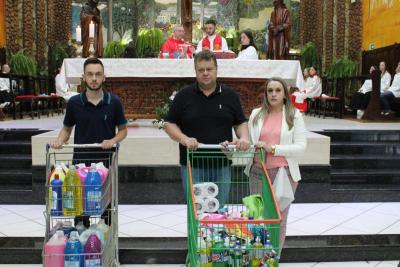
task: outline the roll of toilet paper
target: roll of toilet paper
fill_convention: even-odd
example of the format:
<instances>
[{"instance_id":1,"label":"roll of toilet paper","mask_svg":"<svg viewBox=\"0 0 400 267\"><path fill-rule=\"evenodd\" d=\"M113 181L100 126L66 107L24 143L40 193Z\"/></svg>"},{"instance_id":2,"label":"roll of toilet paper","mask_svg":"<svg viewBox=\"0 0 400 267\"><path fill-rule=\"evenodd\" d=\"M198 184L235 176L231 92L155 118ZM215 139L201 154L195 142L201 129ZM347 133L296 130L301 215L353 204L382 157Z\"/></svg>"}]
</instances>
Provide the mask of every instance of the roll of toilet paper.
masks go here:
<instances>
[{"instance_id":1,"label":"roll of toilet paper","mask_svg":"<svg viewBox=\"0 0 400 267\"><path fill-rule=\"evenodd\" d=\"M201 198L203 197L203 193L204 189L203 188L203 184L195 184L193 185L194 197L197 198Z\"/></svg>"},{"instance_id":2,"label":"roll of toilet paper","mask_svg":"<svg viewBox=\"0 0 400 267\"><path fill-rule=\"evenodd\" d=\"M206 210L205 201L201 198L196 198L195 200L195 204L197 212L198 216L199 215L205 212Z\"/></svg>"},{"instance_id":3,"label":"roll of toilet paper","mask_svg":"<svg viewBox=\"0 0 400 267\"><path fill-rule=\"evenodd\" d=\"M218 199L214 198L206 198L205 200L204 198L205 212L207 212L212 213L217 211L219 208L219 203Z\"/></svg>"},{"instance_id":4,"label":"roll of toilet paper","mask_svg":"<svg viewBox=\"0 0 400 267\"><path fill-rule=\"evenodd\" d=\"M202 197L205 198L214 198L218 195L219 191L218 187L215 183L209 182L202 184Z\"/></svg>"}]
</instances>

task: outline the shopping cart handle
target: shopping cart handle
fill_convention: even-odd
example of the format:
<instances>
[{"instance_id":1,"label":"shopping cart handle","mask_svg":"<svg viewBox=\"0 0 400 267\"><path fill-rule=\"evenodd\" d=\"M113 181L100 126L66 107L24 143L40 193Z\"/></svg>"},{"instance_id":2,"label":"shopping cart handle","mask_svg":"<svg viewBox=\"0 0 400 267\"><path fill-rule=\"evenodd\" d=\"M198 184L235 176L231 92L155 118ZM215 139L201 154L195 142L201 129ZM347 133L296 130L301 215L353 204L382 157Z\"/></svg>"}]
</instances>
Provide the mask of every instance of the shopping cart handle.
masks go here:
<instances>
[{"instance_id":1,"label":"shopping cart handle","mask_svg":"<svg viewBox=\"0 0 400 267\"><path fill-rule=\"evenodd\" d=\"M61 147L64 148L99 148L103 147L100 145L102 144L96 143L92 144L65 144ZM119 148L120 144L118 143L112 146L115 148ZM46 144L46 150L48 150L50 149L50 145L48 144Z\"/></svg>"},{"instance_id":2,"label":"shopping cart handle","mask_svg":"<svg viewBox=\"0 0 400 267\"><path fill-rule=\"evenodd\" d=\"M198 148L201 149L222 149L226 148L231 149L235 149L236 147L236 145L229 145L226 147L223 146L219 144L199 144ZM249 148L255 148L255 145L250 145Z\"/></svg>"}]
</instances>

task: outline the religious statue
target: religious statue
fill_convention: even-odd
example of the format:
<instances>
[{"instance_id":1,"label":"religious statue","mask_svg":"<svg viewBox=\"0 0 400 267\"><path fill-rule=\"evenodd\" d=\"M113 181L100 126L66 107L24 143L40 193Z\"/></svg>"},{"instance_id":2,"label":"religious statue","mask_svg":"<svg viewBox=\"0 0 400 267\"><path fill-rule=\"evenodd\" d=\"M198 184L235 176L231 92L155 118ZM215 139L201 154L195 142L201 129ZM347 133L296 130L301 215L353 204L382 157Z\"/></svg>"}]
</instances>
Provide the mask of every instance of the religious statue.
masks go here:
<instances>
[{"instance_id":1,"label":"religious statue","mask_svg":"<svg viewBox=\"0 0 400 267\"><path fill-rule=\"evenodd\" d=\"M283 2L283 0L273 0L274 9L271 14L270 23L268 28L269 30L268 58L271 59L280 59L284 60L288 59L291 30L291 22L290 13L286 6Z\"/></svg>"},{"instance_id":2,"label":"religious statue","mask_svg":"<svg viewBox=\"0 0 400 267\"><path fill-rule=\"evenodd\" d=\"M94 56L101 57L103 53L103 42L102 27L102 23L100 15L100 11L97 7L99 0L88 0L81 9L80 18L82 33L82 42L83 48L82 53L83 57L89 57L90 39L90 25L92 21L94 25L94 44L93 42L94 50Z\"/></svg>"}]
</instances>

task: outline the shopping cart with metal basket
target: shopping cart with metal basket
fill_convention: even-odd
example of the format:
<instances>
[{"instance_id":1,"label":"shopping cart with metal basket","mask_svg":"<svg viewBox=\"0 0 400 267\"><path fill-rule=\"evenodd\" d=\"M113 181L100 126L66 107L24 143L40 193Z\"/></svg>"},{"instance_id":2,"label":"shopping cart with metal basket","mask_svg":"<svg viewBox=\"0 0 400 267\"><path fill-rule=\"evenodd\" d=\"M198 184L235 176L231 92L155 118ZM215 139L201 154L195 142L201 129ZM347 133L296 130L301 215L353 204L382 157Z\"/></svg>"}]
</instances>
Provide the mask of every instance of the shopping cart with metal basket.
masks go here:
<instances>
[{"instance_id":1,"label":"shopping cart with metal basket","mask_svg":"<svg viewBox=\"0 0 400 267\"><path fill-rule=\"evenodd\" d=\"M49 145L46 146L46 209L44 213L46 221L46 229L42 255L43 259L43 266L50 267L79 266L98 266L109 267L119 266L118 249L118 156L119 144L108 150L102 150L100 144L89 144L87 145L64 145L62 149L58 150L51 149Z\"/></svg>"},{"instance_id":2,"label":"shopping cart with metal basket","mask_svg":"<svg viewBox=\"0 0 400 267\"><path fill-rule=\"evenodd\" d=\"M229 146L227 150L218 145L200 145L196 151L187 151L187 171L189 180L187 188L188 216L188 246L187 265L206 267L226 267L230 266L239 267L279 266L279 239L281 215L273 192L271 182L265 164L263 151L255 151L253 146L250 151L236 151L235 146ZM258 162L260 175L253 177L246 167L250 161Z\"/></svg>"}]
</instances>

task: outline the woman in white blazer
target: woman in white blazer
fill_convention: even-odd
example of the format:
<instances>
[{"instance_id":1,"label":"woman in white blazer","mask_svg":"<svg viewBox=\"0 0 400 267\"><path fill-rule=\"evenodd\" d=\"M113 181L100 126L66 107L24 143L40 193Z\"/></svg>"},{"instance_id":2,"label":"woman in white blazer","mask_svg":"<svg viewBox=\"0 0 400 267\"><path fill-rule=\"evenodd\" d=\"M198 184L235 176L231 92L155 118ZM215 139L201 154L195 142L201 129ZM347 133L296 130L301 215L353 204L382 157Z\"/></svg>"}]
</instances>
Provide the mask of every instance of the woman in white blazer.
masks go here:
<instances>
[{"instance_id":1,"label":"woman in white blazer","mask_svg":"<svg viewBox=\"0 0 400 267\"><path fill-rule=\"evenodd\" d=\"M298 161L304 153L307 143L305 134L306 130L304 124L302 114L295 108L290 100L288 88L285 82L279 78L272 78L266 84L263 103L261 107L253 110L250 116L248 124L251 143L255 145L258 150L262 148L265 152L266 166L274 188L275 195L280 206L282 219L281 223L280 242L280 247L279 256L283 246L286 234L286 226L288 213L290 204L294 199L294 194L298 183L301 179ZM257 156L247 166L245 172L249 175L250 183L250 194L260 193L262 186L262 168Z\"/></svg>"}]
</instances>

